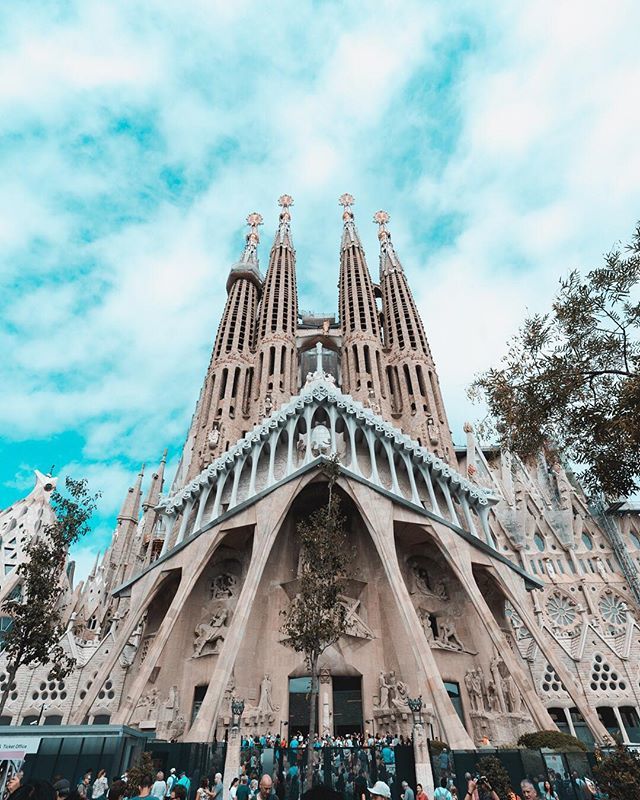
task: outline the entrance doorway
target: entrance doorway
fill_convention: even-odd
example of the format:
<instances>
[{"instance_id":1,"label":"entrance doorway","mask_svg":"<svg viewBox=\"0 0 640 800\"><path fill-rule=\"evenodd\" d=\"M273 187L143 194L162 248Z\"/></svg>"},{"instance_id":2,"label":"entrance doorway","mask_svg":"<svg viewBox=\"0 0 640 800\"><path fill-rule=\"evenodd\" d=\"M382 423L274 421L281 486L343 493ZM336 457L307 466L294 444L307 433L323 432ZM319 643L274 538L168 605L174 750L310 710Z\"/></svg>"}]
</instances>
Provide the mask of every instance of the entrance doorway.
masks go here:
<instances>
[{"instance_id":1,"label":"entrance doorway","mask_svg":"<svg viewBox=\"0 0 640 800\"><path fill-rule=\"evenodd\" d=\"M310 722L310 707L309 696L311 688L311 677L289 678L289 719L288 726L289 736L293 736L299 732L306 736L309 732Z\"/></svg>"},{"instance_id":2,"label":"entrance doorway","mask_svg":"<svg viewBox=\"0 0 640 800\"><path fill-rule=\"evenodd\" d=\"M333 690L333 721L334 735L343 735L363 731L362 694L362 677L348 677L332 676Z\"/></svg>"}]
</instances>

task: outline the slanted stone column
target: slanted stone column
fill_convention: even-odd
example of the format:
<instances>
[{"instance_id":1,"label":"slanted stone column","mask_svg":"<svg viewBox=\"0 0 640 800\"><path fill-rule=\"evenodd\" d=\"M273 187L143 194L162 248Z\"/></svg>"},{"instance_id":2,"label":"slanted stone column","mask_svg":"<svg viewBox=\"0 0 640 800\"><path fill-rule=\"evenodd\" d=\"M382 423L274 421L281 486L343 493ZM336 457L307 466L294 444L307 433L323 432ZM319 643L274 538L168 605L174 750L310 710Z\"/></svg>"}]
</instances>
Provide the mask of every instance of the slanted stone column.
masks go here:
<instances>
[{"instance_id":1,"label":"slanted stone column","mask_svg":"<svg viewBox=\"0 0 640 800\"><path fill-rule=\"evenodd\" d=\"M241 745L241 735L238 727L233 727L229 734L226 748L223 784L224 800L226 800L230 797L229 792L229 787L234 778L239 777L240 769Z\"/></svg>"},{"instance_id":2,"label":"slanted stone column","mask_svg":"<svg viewBox=\"0 0 640 800\"><path fill-rule=\"evenodd\" d=\"M435 788L432 768L429 756L429 752L426 734L423 723L414 725L413 732L413 741L416 776L416 781L421 784L428 797L433 797L433 793Z\"/></svg>"}]
</instances>

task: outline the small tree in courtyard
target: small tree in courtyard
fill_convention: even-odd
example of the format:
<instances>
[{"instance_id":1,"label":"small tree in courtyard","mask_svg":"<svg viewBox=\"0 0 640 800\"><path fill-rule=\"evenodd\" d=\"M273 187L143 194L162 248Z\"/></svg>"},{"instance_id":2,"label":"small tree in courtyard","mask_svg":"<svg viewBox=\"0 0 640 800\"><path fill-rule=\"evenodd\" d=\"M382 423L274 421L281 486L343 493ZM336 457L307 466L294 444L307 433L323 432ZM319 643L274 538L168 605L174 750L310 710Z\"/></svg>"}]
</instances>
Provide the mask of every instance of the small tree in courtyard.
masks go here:
<instances>
[{"instance_id":1,"label":"small tree in courtyard","mask_svg":"<svg viewBox=\"0 0 640 800\"><path fill-rule=\"evenodd\" d=\"M339 498L335 496L333 489L340 472L339 465L335 457L322 467L328 478L328 502L297 523L297 533L301 546L299 584L299 591L286 612L282 629L291 647L297 652L303 653L311 676L310 701L310 736L315 733L317 721L318 667L320 656L346 632L347 622L346 606L339 601L353 557L353 551L348 542L344 516L341 511ZM313 749L310 745L307 749L306 787L312 786L313 758Z\"/></svg>"},{"instance_id":2,"label":"small tree in courtyard","mask_svg":"<svg viewBox=\"0 0 640 800\"><path fill-rule=\"evenodd\" d=\"M557 452L582 469L581 477L588 491L595 497L602 492L612 497L629 495L637 490L640 473L640 224L625 252L618 249L606 255L604 265L585 274L573 270L560 284L560 290L549 313L526 318L501 365L477 377L470 393L485 397L495 430L504 445L525 457L534 455L542 450L550 451L551 461L557 461Z\"/></svg>"},{"instance_id":3,"label":"small tree in courtyard","mask_svg":"<svg viewBox=\"0 0 640 800\"><path fill-rule=\"evenodd\" d=\"M640 755L636 752L628 749L623 745L619 744L614 751L604 756L594 770L594 776L602 793L611 800L628 800L632 798L640 797Z\"/></svg>"},{"instance_id":4,"label":"small tree in courtyard","mask_svg":"<svg viewBox=\"0 0 640 800\"><path fill-rule=\"evenodd\" d=\"M61 615L60 600L63 591L61 577L69 547L88 532L89 520L96 506L97 495L90 495L86 479L77 480L67 477L65 481L66 496L56 490L50 496L56 520L45 527L41 533L32 537L25 547L25 561L17 568L20 590L2 603L1 611L11 619L11 625L3 634L1 644L7 663L7 675L6 688L0 698L0 715L4 709L13 682L20 667L52 664L51 673L53 678L62 679L74 668L75 660L66 653L60 643L65 630Z\"/></svg>"},{"instance_id":5,"label":"small tree in courtyard","mask_svg":"<svg viewBox=\"0 0 640 800\"><path fill-rule=\"evenodd\" d=\"M485 756L479 760L475 767L478 774L486 776L491 786L501 800L506 800L508 790L511 785L509 775L499 759L495 756Z\"/></svg>"}]
</instances>

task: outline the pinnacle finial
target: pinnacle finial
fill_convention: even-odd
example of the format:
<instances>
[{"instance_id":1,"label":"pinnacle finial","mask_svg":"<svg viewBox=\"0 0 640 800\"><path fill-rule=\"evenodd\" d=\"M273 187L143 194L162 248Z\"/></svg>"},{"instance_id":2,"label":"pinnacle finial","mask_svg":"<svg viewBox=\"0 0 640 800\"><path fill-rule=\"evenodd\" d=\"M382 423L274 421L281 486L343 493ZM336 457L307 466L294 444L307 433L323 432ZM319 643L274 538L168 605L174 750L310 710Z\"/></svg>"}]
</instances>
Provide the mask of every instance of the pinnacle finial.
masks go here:
<instances>
[{"instance_id":1,"label":"pinnacle finial","mask_svg":"<svg viewBox=\"0 0 640 800\"><path fill-rule=\"evenodd\" d=\"M243 255L241 261L247 263L257 260L257 246L259 242L259 238L258 227L263 224L263 218L258 212L252 212L246 217L246 222L250 229L249 233L246 236L246 243Z\"/></svg>"},{"instance_id":2,"label":"pinnacle finial","mask_svg":"<svg viewBox=\"0 0 640 800\"><path fill-rule=\"evenodd\" d=\"M280 223L289 223L291 220L291 216L289 210L294 204L294 200L291 196L287 194L282 194L278 200L278 204L282 209L280 216Z\"/></svg>"},{"instance_id":3,"label":"pinnacle finial","mask_svg":"<svg viewBox=\"0 0 640 800\"><path fill-rule=\"evenodd\" d=\"M379 227L378 237L381 242L389 237L389 233L386 226L390 219L390 215L385 210L379 210L373 215L373 220Z\"/></svg>"},{"instance_id":4,"label":"pinnacle finial","mask_svg":"<svg viewBox=\"0 0 640 800\"><path fill-rule=\"evenodd\" d=\"M256 245L259 242L258 227L263 224L263 218L260 214L256 212L252 212L247 216L246 220L247 224L250 228L250 232L247 236L247 238L255 236L255 241Z\"/></svg>"},{"instance_id":5,"label":"pinnacle finial","mask_svg":"<svg viewBox=\"0 0 640 800\"><path fill-rule=\"evenodd\" d=\"M351 206L356 202L352 194L346 192L340 195L338 199L338 203L342 206L344 206L344 214L350 214L353 218L353 213L351 210Z\"/></svg>"},{"instance_id":6,"label":"pinnacle finial","mask_svg":"<svg viewBox=\"0 0 640 800\"><path fill-rule=\"evenodd\" d=\"M294 205L294 201L292 197L287 194L282 194L278 200L278 205L286 209Z\"/></svg>"}]
</instances>

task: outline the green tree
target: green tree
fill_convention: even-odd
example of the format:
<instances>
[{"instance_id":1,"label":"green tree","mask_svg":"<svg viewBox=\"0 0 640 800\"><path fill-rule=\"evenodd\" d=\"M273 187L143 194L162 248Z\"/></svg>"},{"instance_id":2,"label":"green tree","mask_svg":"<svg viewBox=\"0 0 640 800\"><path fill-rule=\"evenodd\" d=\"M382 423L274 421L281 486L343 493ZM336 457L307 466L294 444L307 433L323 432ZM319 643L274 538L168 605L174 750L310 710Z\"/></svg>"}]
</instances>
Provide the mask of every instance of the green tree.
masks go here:
<instances>
[{"instance_id":1,"label":"green tree","mask_svg":"<svg viewBox=\"0 0 640 800\"><path fill-rule=\"evenodd\" d=\"M636 752L627 749L624 745L618 744L615 750L605 755L594 769L594 777L598 784L601 793L610 800L627 800L631 798L640 797L640 755Z\"/></svg>"},{"instance_id":2,"label":"green tree","mask_svg":"<svg viewBox=\"0 0 640 800\"><path fill-rule=\"evenodd\" d=\"M495 756L486 756L478 760L476 767L476 771L481 775L486 776L491 786L501 800L506 800L508 790L511 784L509 775L499 759Z\"/></svg>"},{"instance_id":3,"label":"green tree","mask_svg":"<svg viewBox=\"0 0 640 800\"><path fill-rule=\"evenodd\" d=\"M578 468L586 489L594 496L603 492L610 497L627 496L637 489L640 467L640 224L627 247L607 253L604 265L583 275L575 270L560 282L560 290L549 313L534 315L526 319L498 369L494 368L476 378L470 390L472 397L484 398L488 406L493 432L497 433L503 445L528 458L542 450L551 451L552 460L560 453Z\"/></svg>"},{"instance_id":4,"label":"green tree","mask_svg":"<svg viewBox=\"0 0 640 800\"><path fill-rule=\"evenodd\" d=\"M128 797L134 797L139 795L141 785L143 778L148 777L153 780L156 770L151 752L144 750L131 766L127 770L127 777Z\"/></svg>"},{"instance_id":5,"label":"green tree","mask_svg":"<svg viewBox=\"0 0 640 800\"><path fill-rule=\"evenodd\" d=\"M310 736L316 732L317 718L318 676L318 662L322 653L345 633L347 627L346 608L340 601L348 571L353 559L353 551L348 542L345 519L342 513L339 498L335 496L333 489L340 472L338 460L334 458L324 464L323 469L328 478L328 502L297 523L297 535L301 544L299 583L299 591L286 612L282 630L292 648L297 652L303 653L311 676L310 700ZM313 758L313 747L307 746L306 786L312 786Z\"/></svg>"},{"instance_id":6,"label":"green tree","mask_svg":"<svg viewBox=\"0 0 640 800\"><path fill-rule=\"evenodd\" d=\"M577 738L569 734L555 730L545 730L523 734L518 740L518 745L531 749L548 748L565 752L576 751L587 751L587 745Z\"/></svg>"},{"instance_id":7,"label":"green tree","mask_svg":"<svg viewBox=\"0 0 640 800\"><path fill-rule=\"evenodd\" d=\"M44 528L42 532L30 539L25 548L25 559L16 570L20 580L20 592L2 602L1 611L11 618L11 627L3 634L2 646L7 662L7 687L0 698L0 715L4 709L12 683L20 666L52 664L51 673L53 678L62 679L72 670L75 662L64 650L60 643L65 630L61 614L60 602L63 589L61 579L69 547L87 533L91 516L96 506L97 495L90 494L86 479L77 480L67 477L65 481L66 495L55 490L50 497L56 520Z\"/></svg>"}]
</instances>

